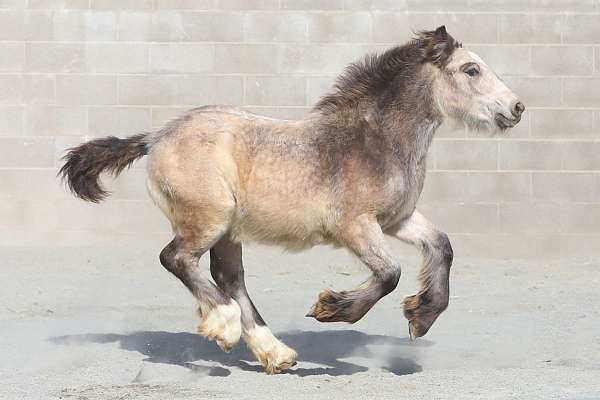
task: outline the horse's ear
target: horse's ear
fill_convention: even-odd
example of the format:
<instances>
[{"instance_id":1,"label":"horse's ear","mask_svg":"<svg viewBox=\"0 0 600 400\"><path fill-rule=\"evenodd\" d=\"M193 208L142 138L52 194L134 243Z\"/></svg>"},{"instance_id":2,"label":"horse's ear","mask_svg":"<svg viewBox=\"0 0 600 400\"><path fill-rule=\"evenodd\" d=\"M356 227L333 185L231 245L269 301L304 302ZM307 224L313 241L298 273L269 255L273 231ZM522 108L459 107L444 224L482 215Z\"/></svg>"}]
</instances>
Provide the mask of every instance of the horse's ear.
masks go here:
<instances>
[{"instance_id":1,"label":"horse's ear","mask_svg":"<svg viewBox=\"0 0 600 400\"><path fill-rule=\"evenodd\" d=\"M431 62L441 67L442 67L447 63L455 48L458 46L455 40L448 34L444 25L442 25L434 31L427 32L424 36L426 42L424 54L425 61Z\"/></svg>"}]
</instances>

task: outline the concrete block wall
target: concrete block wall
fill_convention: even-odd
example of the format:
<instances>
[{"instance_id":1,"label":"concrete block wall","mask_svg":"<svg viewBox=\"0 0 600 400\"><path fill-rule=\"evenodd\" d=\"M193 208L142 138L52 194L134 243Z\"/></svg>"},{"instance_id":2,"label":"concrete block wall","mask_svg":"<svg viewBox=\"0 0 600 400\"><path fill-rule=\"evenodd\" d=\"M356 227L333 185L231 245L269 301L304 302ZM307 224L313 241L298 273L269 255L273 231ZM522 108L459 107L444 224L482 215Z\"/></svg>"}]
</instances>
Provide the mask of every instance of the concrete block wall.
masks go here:
<instances>
[{"instance_id":1,"label":"concrete block wall","mask_svg":"<svg viewBox=\"0 0 600 400\"><path fill-rule=\"evenodd\" d=\"M414 29L431 29L444 23L451 34L482 56L522 98L528 108L521 124L507 137L498 138L461 130L443 129L436 138L430 153L429 173L419 208L451 236L457 254L510 258L533 257L592 257L600 255L600 2L596 0L192 0L0 0L0 216L0 245L40 244L47 245L162 243L169 238L169 225L145 194L143 161L108 185L115 190L111 200L98 206L72 199L54 178L64 149L92 137L130 134L157 127L189 107L223 102L275 117L301 118L327 90L346 64L368 52L378 51L410 39Z\"/></svg>"}]
</instances>

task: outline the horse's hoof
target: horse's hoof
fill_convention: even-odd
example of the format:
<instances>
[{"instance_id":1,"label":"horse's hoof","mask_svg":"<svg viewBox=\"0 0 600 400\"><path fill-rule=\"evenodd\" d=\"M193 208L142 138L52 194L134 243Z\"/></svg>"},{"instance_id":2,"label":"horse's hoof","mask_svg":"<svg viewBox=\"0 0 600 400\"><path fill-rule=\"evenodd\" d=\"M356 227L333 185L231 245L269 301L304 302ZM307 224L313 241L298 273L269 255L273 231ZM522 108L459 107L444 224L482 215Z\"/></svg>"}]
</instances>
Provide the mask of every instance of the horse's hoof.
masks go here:
<instances>
[{"instance_id":1,"label":"horse's hoof","mask_svg":"<svg viewBox=\"0 0 600 400\"><path fill-rule=\"evenodd\" d=\"M281 346L273 351L266 353L260 360L267 374L271 375L280 373L296 365L297 354L298 353L281 342Z\"/></svg>"},{"instance_id":2,"label":"horse's hoof","mask_svg":"<svg viewBox=\"0 0 600 400\"><path fill-rule=\"evenodd\" d=\"M350 292L336 292L329 289L324 289L319 295L318 301L312 306L310 311L306 315L306 317L311 317L321 322L343 322L354 323L363 315L357 316L353 311L353 300L349 294Z\"/></svg>"},{"instance_id":3,"label":"horse's hoof","mask_svg":"<svg viewBox=\"0 0 600 400\"><path fill-rule=\"evenodd\" d=\"M439 315L446 307L431 307L432 303L434 305L437 303L427 302L423 302L419 295L405 297L404 304L404 316L409 320L409 333L411 340L424 336L429 330Z\"/></svg>"},{"instance_id":4,"label":"horse's hoof","mask_svg":"<svg viewBox=\"0 0 600 400\"><path fill-rule=\"evenodd\" d=\"M241 320L241 311L239 305L234 300L229 304L219 305L209 310L202 318L202 322L198 328L198 332L210 340L214 340L221 349L226 352L230 352L233 347L239 342L242 333Z\"/></svg>"},{"instance_id":5,"label":"horse's hoof","mask_svg":"<svg viewBox=\"0 0 600 400\"><path fill-rule=\"evenodd\" d=\"M415 341L418 337L424 336L424 332L422 335L420 332L416 320L413 320L408 322L409 334L411 341Z\"/></svg>"},{"instance_id":6,"label":"horse's hoof","mask_svg":"<svg viewBox=\"0 0 600 400\"><path fill-rule=\"evenodd\" d=\"M290 368L296 364L297 355L296 351L286 345L274 336L268 327L264 326L259 326L245 332L244 337L250 349L258 360L263 366L266 374L276 374Z\"/></svg>"}]
</instances>

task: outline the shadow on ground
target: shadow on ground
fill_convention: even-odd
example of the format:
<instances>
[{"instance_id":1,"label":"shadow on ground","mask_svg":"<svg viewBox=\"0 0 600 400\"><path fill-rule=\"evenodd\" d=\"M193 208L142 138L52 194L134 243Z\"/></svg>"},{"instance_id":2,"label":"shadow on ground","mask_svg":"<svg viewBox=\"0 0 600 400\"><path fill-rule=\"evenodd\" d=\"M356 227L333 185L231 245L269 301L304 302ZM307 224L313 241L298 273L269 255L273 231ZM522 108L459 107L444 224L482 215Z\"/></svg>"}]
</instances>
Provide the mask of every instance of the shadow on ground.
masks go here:
<instances>
[{"instance_id":1,"label":"shadow on ground","mask_svg":"<svg viewBox=\"0 0 600 400\"><path fill-rule=\"evenodd\" d=\"M302 368L297 366L286 373L301 376L321 375L340 376L367 371L369 367L340 360L345 358L356 357L367 360L369 366L381 368L397 375L404 375L422 371L422 367L416 361L418 347L428 346L432 343L425 340L411 343L409 339L380 335L373 335L353 330L330 330L326 331L290 331L276 335L299 353L299 361L324 365L328 367ZM263 372L262 366L256 364L254 357L245 345L240 345L229 353L222 352L214 342L210 342L199 335L185 332L175 333L159 331L144 331L125 334L87 334L53 337L48 340L58 344L104 343L118 342L122 349L139 352L149 357L145 361L183 366L195 371L203 372L213 376L228 376L231 372L225 367L236 367L246 371ZM211 367L193 364L197 361L217 362L223 366ZM401 351L403 356L397 356ZM375 347L378 351L372 352Z\"/></svg>"}]
</instances>

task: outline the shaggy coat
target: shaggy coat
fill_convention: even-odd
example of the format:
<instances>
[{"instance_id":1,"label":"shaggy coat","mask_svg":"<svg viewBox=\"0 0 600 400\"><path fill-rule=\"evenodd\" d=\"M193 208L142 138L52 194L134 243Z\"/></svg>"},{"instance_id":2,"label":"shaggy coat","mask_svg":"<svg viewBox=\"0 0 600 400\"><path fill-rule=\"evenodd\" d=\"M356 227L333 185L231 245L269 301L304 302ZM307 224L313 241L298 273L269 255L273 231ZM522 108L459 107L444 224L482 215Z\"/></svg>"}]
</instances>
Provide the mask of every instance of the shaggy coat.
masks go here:
<instances>
[{"instance_id":1,"label":"shaggy coat","mask_svg":"<svg viewBox=\"0 0 600 400\"><path fill-rule=\"evenodd\" d=\"M435 131L448 116L475 125L492 124L503 129L517 122L522 110L509 116L491 113L491 105L479 108L469 90L492 93L487 101L502 104L513 101L496 76L441 28L423 33L410 42L350 65L329 94L320 100L306 119L292 121L271 119L226 106L207 106L190 110L158 131L122 139L114 137L93 140L69 150L60 173L76 196L96 203L108 195L97 180L103 171L116 175L138 158L148 154L148 189L151 197L173 225L174 240L161 252L160 262L184 283L199 301L201 318L200 332L228 351L242 336L270 374L293 366L297 354L271 334L249 297L244 284L241 242L252 241L280 245L295 251L323 243L346 247L371 269L372 277L355 290L336 292L325 289L307 315L325 322L359 320L379 299L394 290L400 277L400 266L389 253L383 239L384 232L419 247L424 255L420 292L405 299L404 310L412 339L424 335L449 302L449 272L453 254L448 238L424 218L415 208L424 183L427 151ZM203 276L197 259L210 249L212 282Z\"/></svg>"}]
</instances>

